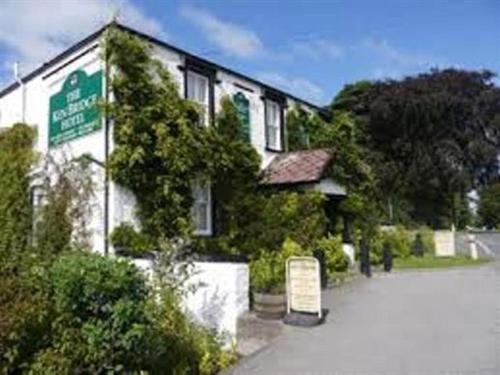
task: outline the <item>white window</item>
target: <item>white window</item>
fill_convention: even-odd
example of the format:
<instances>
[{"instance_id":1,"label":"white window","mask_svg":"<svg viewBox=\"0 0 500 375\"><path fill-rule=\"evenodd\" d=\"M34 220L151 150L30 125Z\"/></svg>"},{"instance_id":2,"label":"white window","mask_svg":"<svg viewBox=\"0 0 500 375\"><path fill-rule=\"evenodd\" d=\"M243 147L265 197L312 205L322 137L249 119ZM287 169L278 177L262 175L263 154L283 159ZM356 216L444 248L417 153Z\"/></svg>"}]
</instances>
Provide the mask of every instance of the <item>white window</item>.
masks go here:
<instances>
[{"instance_id":1,"label":"white window","mask_svg":"<svg viewBox=\"0 0 500 375\"><path fill-rule=\"evenodd\" d=\"M192 217L193 219L194 234L199 235L212 235L212 216L211 197L210 184L207 182L202 182L198 180L193 183L192 191L194 203L193 201Z\"/></svg>"},{"instance_id":2,"label":"white window","mask_svg":"<svg viewBox=\"0 0 500 375\"><path fill-rule=\"evenodd\" d=\"M275 102L270 100L266 100L266 145L268 149L280 151L281 149L281 108L279 104Z\"/></svg>"},{"instance_id":3,"label":"white window","mask_svg":"<svg viewBox=\"0 0 500 375\"><path fill-rule=\"evenodd\" d=\"M202 116L200 117L200 121L201 125L206 126L208 125L209 113L209 81L208 77L199 74L192 71L187 71L187 80L186 84L187 86L187 98L195 102L200 105L202 112Z\"/></svg>"}]
</instances>

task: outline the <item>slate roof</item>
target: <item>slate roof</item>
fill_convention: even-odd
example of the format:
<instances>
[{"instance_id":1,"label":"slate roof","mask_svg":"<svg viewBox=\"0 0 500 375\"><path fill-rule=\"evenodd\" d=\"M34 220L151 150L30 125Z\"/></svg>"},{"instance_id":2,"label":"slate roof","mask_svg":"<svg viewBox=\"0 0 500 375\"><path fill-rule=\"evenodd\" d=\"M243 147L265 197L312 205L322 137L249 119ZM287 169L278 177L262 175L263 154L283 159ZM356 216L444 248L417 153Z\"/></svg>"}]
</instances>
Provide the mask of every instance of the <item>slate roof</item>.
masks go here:
<instances>
[{"instance_id":1,"label":"slate roof","mask_svg":"<svg viewBox=\"0 0 500 375\"><path fill-rule=\"evenodd\" d=\"M284 153L277 156L264 170L260 181L261 185L279 185L318 182L321 178L332 157L331 151L324 149L317 149L315 150L307 150Z\"/></svg>"},{"instance_id":2,"label":"slate roof","mask_svg":"<svg viewBox=\"0 0 500 375\"><path fill-rule=\"evenodd\" d=\"M146 40L154 44L162 46L186 57L207 65L235 76L251 82L262 87L266 90L274 91L313 108L320 112L323 111L321 107L304 99L299 98L294 95L285 92L275 87L270 86L256 79L195 55L189 52L127 26L116 21L112 21L82 40L78 42L25 76L21 78L21 82L26 83L45 72L56 64L59 63L72 54L79 50L84 46L98 39L109 27L113 25L117 27L121 30ZM15 89L19 86L19 82L15 82L3 89L0 86L0 98L4 96ZM95 45L89 48L89 50L98 47ZM81 53L87 53L87 50Z\"/></svg>"}]
</instances>

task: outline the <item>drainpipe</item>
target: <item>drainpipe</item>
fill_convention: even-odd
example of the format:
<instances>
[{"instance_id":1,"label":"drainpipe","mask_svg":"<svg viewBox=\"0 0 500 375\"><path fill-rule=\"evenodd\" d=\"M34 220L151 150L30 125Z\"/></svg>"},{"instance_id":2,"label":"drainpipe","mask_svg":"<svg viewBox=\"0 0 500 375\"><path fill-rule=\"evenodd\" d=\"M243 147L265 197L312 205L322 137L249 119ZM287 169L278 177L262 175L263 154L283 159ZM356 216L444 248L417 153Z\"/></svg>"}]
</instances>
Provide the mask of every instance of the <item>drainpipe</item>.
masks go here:
<instances>
[{"instance_id":1,"label":"drainpipe","mask_svg":"<svg viewBox=\"0 0 500 375\"><path fill-rule=\"evenodd\" d=\"M21 90L21 122L25 124L25 113L26 105L25 86L19 74L19 62L16 61L13 66L14 74L15 81L18 83Z\"/></svg>"},{"instance_id":2,"label":"drainpipe","mask_svg":"<svg viewBox=\"0 0 500 375\"><path fill-rule=\"evenodd\" d=\"M108 163L109 159L109 149L110 123L109 119L108 110L106 106L104 122L105 138L105 167L104 171L105 175L104 188L104 250L105 256L109 255L109 195L109 181L110 183ZM110 75L109 71L110 67L107 54L106 52L105 65L105 102L107 106L110 98L110 92L109 83Z\"/></svg>"}]
</instances>

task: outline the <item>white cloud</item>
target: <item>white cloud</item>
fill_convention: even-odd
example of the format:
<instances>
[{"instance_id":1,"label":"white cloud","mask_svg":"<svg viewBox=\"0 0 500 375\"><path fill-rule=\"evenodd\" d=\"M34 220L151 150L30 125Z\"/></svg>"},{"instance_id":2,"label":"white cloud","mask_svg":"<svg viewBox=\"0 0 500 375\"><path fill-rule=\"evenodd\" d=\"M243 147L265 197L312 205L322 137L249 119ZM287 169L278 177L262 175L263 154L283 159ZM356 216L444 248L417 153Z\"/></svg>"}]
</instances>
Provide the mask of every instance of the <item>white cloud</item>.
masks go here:
<instances>
[{"instance_id":1,"label":"white cloud","mask_svg":"<svg viewBox=\"0 0 500 375\"><path fill-rule=\"evenodd\" d=\"M181 15L188 20L200 28L206 38L226 53L232 55L245 58L254 57L263 52L263 44L256 33L239 25L221 20L214 15L204 10L190 6L185 6L181 8Z\"/></svg>"},{"instance_id":2,"label":"white cloud","mask_svg":"<svg viewBox=\"0 0 500 375\"><path fill-rule=\"evenodd\" d=\"M117 12L119 21L148 33L164 37L165 34L160 24L155 20L146 15L128 0L53 0L49 1L31 0L2 0L0 16L0 43L6 47L10 54L9 59L21 61L23 74L32 69L37 65L47 60L73 43L95 31L111 20L112 16Z\"/></svg>"},{"instance_id":3,"label":"white cloud","mask_svg":"<svg viewBox=\"0 0 500 375\"><path fill-rule=\"evenodd\" d=\"M307 99L315 103L321 104L324 100L324 90L319 86L304 78L296 78L286 77L278 73L272 72L264 72L257 75L260 80L271 85L273 85L283 90L291 93L297 96L297 97Z\"/></svg>"},{"instance_id":4,"label":"white cloud","mask_svg":"<svg viewBox=\"0 0 500 375\"><path fill-rule=\"evenodd\" d=\"M311 58L316 60L320 60L325 58L333 60L341 58L345 56L345 51L343 47L336 43L332 41L324 39L318 38L307 39L309 40L299 41L292 44L292 50L295 55L303 56Z\"/></svg>"},{"instance_id":5,"label":"white cloud","mask_svg":"<svg viewBox=\"0 0 500 375\"><path fill-rule=\"evenodd\" d=\"M442 67L446 66L443 59L427 54L411 51L404 51L391 45L386 39L368 39L353 48L353 51L364 54L366 58L370 59L374 67L371 71L371 76L375 79L384 79L388 78L399 79L407 75L417 73L436 67Z\"/></svg>"},{"instance_id":6,"label":"white cloud","mask_svg":"<svg viewBox=\"0 0 500 375\"><path fill-rule=\"evenodd\" d=\"M402 67L409 67L413 66L418 67L432 66L432 61L436 58L424 54L404 51L400 50L389 44L387 40L383 39L379 40L369 39L362 43L361 48L362 49L383 60L387 63Z\"/></svg>"}]
</instances>

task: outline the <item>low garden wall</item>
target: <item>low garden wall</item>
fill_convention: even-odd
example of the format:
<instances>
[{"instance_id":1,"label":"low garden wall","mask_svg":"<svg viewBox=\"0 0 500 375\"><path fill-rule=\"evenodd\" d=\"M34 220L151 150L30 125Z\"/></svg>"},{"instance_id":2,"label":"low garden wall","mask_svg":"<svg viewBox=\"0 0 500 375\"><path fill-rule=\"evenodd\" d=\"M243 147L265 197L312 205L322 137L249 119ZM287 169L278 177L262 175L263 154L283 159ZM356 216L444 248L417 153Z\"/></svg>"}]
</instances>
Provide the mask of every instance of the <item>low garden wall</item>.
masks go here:
<instances>
[{"instance_id":1,"label":"low garden wall","mask_svg":"<svg viewBox=\"0 0 500 375\"><path fill-rule=\"evenodd\" d=\"M227 332L232 338L236 337L237 320L240 315L249 310L249 268L247 263L237 262L194 262L194 272L189 282L196 286L196 291L188 295L185 302L188 309L197 319L206 325L215 328L220 332Z\"/></svg>"},{"instance_id":2,"label":"low garden wall","mask_svg":"<svg viewBox=\"0 0 500 375\"><path fill-rule=\"evenodd\" d=\"M236 336L237 321L239 316L249 310L249 267L247 262L212 261L195 261L190 271L191 275L187 283L187 287L194 286L194 292L187 293L184 302L185 306L194 318L206 326L215 328L218 332L229 335L228 340L234 340ZM133 263L150 277L152 273L153 261L149 259L133 259Z\"/></svg>"}]
</instances>

